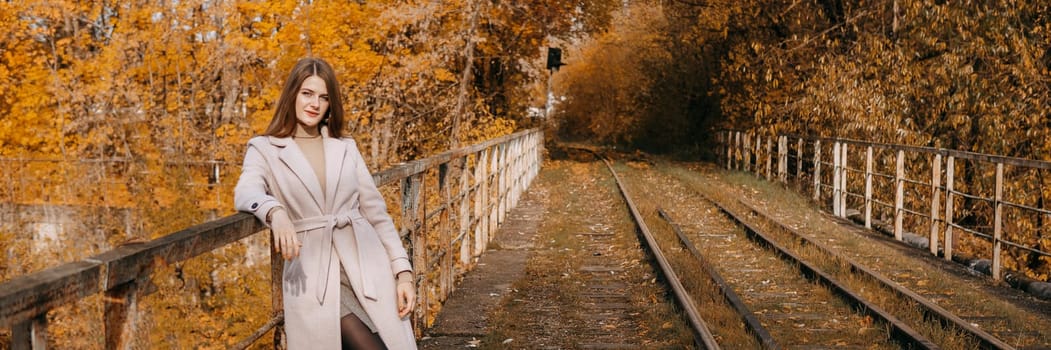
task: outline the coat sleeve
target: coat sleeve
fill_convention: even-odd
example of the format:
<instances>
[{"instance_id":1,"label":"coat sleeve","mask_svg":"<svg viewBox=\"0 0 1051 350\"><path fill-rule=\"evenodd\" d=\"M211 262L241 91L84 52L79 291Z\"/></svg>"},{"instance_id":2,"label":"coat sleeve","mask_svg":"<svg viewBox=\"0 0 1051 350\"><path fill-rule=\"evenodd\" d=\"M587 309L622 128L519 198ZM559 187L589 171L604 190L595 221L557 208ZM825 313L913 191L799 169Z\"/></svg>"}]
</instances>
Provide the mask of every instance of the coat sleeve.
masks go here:
<instances>
[{"instance_id":1,"label":"coat sleeve","mask_svg":"<svg viewBox=\"0 0 1051 350\"><path fill-rule=\"evenodd\" d=\"M386 204L381 194L378 190L360 152L353 141L348 140L348 150L352 155L355 166L355 175L358 180L359 205L363 215L375 229L390 258L391 269L395 275L404 271L412 271L411 264L396 228L387 210Z\"/></svg>"},{"instance_id":2,"label":"coat sleeve","mask_svg":"<svg viewBox=\"0 0 1051 350\"><path fill-rule=\"evenodd\" d=\"M253 214L262 222L266 223L265 216L271 209L281 205L271 194L270 187L267 181L270 169L258 146L253 145L261 139L256 138L249 141L240 176L234 191L234 201L236 210Z\"/></svg>"}]
</instances>

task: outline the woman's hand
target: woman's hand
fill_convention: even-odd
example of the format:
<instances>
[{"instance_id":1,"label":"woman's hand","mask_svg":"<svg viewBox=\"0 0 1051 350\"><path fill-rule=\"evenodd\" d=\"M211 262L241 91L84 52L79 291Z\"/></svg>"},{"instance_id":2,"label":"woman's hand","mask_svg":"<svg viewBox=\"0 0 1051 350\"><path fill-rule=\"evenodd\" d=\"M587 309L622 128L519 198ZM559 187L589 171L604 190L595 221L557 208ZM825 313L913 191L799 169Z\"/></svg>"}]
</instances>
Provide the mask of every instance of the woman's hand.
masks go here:
<instances>
[{"instance_id":1,"label":"woman's hand","mask_svg":"<svg viewBox=\"0 0 1051 350\"><path fill-rule=\"evenodd\" d=\"M286 211L282 209L275 208L271 215L271 230L273 234L273 239L274 247L278 253L281 253L286 260L291 260L298 257L302 245L297 236L294 227Z\"/></svg>"},{"instance_id":2,"label":"woman's hand","mask_svg":"<svg viewBox=\"0 0 1051 350\"><path fill-rule=\"evenodd\" d=\"M399 317L403 318L412 313L416 302L416 298L415 285L410 271L404 271L398 274L397 279L396 291L397 297L397 305L399 313Z\"/></svg>"}]
</instances>

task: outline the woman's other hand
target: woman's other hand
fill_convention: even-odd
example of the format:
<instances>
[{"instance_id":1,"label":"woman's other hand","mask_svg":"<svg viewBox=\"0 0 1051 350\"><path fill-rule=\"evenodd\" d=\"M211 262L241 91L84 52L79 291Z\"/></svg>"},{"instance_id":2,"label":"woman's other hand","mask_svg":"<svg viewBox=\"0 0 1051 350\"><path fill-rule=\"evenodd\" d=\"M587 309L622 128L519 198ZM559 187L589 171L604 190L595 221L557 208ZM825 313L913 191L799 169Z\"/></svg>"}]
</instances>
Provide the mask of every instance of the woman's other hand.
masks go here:
<instances>
[{"instance_id":1,"label":"woman's other hand","mask_svg":"<svg viewBox=\"0 0 1051 350\"><path fill-rule=\"evenodd\" d=\"M403 318L412 313L416 302L415 284L410 271L404 271L398 274L397 279L396 291L397 295L397 305L399 313L399 317Z\"/></svg>"},{"instance_id":2,"label":"woman's other hand","mask_svg":"<svg viewBox=\"0 0 1051 350\"><path fill-rule=\"evenodd\" d=\"M278 253L282 254L285 260L291 260L298 257L302 243L298 239L293 225L286 211L282 209L275 209L276 212L272 213L271 222L271 230L273 234L274 246Z\"/></svg>"}]
</instances>

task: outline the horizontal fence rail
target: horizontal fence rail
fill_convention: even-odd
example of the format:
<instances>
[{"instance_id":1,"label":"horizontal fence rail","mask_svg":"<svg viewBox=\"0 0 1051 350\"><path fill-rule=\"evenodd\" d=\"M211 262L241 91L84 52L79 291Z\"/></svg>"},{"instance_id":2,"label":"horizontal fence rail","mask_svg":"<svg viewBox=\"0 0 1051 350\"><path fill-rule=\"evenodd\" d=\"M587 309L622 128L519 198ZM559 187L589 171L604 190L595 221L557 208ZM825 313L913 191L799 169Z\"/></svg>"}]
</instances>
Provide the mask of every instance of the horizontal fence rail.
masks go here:
<instances>
[{"instance_id":1,"label":"horizontal fence rail","mask_svg":"<svg viewBox=\"0 0 1051 350\"><path fill-rule=\"evenodd\" d=\"M739 131L721 131L718 136L720 161L729 169L752 172L761 177L794 186L831 210L834 216L855 218L867 228L876 228L893 234L895 239L928 249L933 254L952 261L961 247L966 247L973 258L988 260L988 272L996 282L1005 279L1004 266L1025 278L1019 270L1030 262L1051 257L1051 233L1044 223L1051 218L1043 191L1051 162L936 148L877 143L847 139L781 135L771 136Z\"/></svg>"},{"instance_id":2,"label":"horizontal fence rail","mask_svg":"<svg viewBox=\"0 0 1051 350\"><path fill-rule=\"evenodd\" d=\"M543 134L539 129L531 129L419 160L403 163L372 175L380 190L396 185L400 204L391 208L412 257L419 297L413 320L417 332L429 326L442 302L452 292L455 280L472 268L485 249L508 211L515 206L520 196L539 172L542 160ZM103 294L105 345L107 349L126 348L141 325L136 324L137 302L146 291L149 278L155 268L195 257L265 231L265 227L250 214L239 213L193 226L148 242L123 246L91 257L15 278L0 285L0 327L11 327L11 349L42 349L47 347L47 312L92 295ZM283 319L281 297L282 258L271 249L271 284L272 302L270 315L258 330L234 347L244 349L273 329L275 346L280 346Z\"/></svg>"}]
</instances>

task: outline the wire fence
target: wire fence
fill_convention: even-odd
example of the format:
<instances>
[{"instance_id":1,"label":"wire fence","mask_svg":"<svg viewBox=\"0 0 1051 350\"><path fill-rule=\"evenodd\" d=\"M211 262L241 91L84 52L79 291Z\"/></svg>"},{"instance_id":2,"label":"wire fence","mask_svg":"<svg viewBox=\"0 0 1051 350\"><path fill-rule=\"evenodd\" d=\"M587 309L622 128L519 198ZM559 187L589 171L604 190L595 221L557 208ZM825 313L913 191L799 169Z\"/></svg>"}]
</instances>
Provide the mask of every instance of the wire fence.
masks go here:
<instances>
[{"instance_id":1,"label":"wire fence","mask_svg":"<svg viewBox=\"0 0 1051 350\"><path fill-rule=\"evenodd\" d=\"M960 254L991 260L991 272L993 280L1001 280L1004 269L1019 272L1038 280L1046 281L1051 264L1051 229L1045 228L1051 213L1047 208L1051 193L1050 162L943 149L879 143L845 139L782 135L764 135L751 132L725 131L719 133L720 160L729 169L749 171L770 180L794 186L839 217L858 217L866 228L886 227L897 240L918 239L934 254L949 260Z\"/></svg>"}]
</instances>

